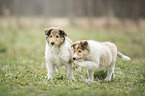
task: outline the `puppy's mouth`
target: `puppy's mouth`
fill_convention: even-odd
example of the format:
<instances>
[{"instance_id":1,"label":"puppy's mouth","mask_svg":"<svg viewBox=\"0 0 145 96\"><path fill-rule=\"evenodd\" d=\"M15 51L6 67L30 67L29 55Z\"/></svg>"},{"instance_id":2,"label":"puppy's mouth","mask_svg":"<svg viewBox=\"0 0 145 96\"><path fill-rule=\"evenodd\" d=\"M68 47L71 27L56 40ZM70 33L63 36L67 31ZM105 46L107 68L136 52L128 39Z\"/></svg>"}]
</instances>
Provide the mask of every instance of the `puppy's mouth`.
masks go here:
<instances>
[{"instance_id":1,"label":"puppy's mouth","mask_svg":"<svg viewBox=\"0 0 145 96\"><path fill-rule=\"evenodd\" d=\"M49 42L49 44L48 42L49 46L53 47L57 47L57 44L54 42Z\"/></svg>"}]
</instances>

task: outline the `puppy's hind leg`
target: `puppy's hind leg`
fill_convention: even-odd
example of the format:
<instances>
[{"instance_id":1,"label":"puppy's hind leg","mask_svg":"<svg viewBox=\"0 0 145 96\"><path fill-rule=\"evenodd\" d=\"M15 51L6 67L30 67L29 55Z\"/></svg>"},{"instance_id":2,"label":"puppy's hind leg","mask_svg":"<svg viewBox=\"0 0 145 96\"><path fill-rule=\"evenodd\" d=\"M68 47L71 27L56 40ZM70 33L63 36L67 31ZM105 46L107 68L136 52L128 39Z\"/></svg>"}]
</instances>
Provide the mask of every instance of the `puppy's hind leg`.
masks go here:
<instances>
[{"instance_id":1,"label":"puppy's hind leg","mask_svg":"<svg viewBox=\"0 0 145 96\"><path fill-rule=\"evenodd\" d=\"M112 62L108 67L107 78L106 76L105 81L111 81L112 74L115 78L114 72L115 64L115 62Z\"/></svg>"}]
</instances>

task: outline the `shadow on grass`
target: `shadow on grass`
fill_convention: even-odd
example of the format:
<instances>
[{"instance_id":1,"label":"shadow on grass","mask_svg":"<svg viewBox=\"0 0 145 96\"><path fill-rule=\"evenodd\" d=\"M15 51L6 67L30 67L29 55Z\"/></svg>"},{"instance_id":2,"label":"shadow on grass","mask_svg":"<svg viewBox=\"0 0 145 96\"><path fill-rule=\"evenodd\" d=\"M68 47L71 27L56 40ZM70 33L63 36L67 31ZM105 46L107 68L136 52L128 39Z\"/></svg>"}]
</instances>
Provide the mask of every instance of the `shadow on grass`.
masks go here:
<instances>
[{"instance_id":1,"label":"shadow on grass","mask_svg":"<svg viewBox=\"0 0 145 96\"><path fill-rule=\"evenodd\" d=\"M7 52L7 49L5 45L1 43L0 44L0 53L4 53Z\"/></svg>"},{"instance_id":2,"label":"shadow on grass","mask_svg":"<svg viewBox=\"0 0 145 96\"><path fill-rule=\"evenodd\" d=\"M100 71L95 71L94 76L94 78L98 80L99 79L100 80L104 80L106 78L107 74L107 70L102 70Z\"/></svg>"}]
</instances>

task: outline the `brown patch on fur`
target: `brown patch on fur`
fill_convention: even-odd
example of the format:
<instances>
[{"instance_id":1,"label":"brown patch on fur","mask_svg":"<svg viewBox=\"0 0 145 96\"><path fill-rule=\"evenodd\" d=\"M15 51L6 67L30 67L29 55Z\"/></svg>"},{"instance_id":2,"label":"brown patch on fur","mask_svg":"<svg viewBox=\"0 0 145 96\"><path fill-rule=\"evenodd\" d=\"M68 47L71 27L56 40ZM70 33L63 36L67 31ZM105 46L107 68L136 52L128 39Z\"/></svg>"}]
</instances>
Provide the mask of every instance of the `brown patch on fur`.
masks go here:
<instances>
[{"instance_id":1,"label":"brown patch on fur","mask_svg":"<svg viewBox=\"0 0 145 96\"><path fill-rule=\"evenodd\" d=\"M66 32L62 29L58 27L50 27L52 28L48 28L44 29L44 31L46 35L46 40L48 41L49 45L53 46L57 46L57 47L61 45L64 41L65 40L65 36L67 36Z\"/></svg>"},{"instance_id":2,"label":"brown patch on fur","mask_svg":"<svg viewBox=\"0 0 145 96\"><path fill-rule=\"evenodd\" d=\"M73 43L71 47L73 47L73 49L76 49L77 48L79 43L80 43L80 41L76 41L78 42Z\"/></svg>"},{"instance_id":3,"label":"brown patch on fur","mask_svg":"<svg viewBox=\"0 0 145 96\"><path fill-rule=\"evenodd\" d=\"M79 59L84 58L89 54L90 50L89 52L89 46L87 41L85 40L81 40L83 41L78 41L73 44L72 46L74 50L74 54L78 55L77 56L77 57L74 58Z\"/></svg>"}]
</instances>

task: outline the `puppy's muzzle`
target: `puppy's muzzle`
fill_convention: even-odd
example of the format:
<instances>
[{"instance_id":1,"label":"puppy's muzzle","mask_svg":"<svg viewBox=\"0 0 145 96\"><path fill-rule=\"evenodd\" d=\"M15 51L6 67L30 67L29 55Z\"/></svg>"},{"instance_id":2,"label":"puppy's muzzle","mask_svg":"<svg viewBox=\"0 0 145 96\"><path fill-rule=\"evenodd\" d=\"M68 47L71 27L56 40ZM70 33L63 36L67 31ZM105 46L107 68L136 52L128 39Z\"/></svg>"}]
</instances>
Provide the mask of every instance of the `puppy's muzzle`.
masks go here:
<instances>
[{"instance_id":1,"label":"puppy's muzzle","mask_svg":"<svg viewBox=\"0 0 145 96\"><path fill-rule=\"evenodd\" d=\"M54 45L54 42L51 42L51 45Z\"/></svg>"}]
</instances>

